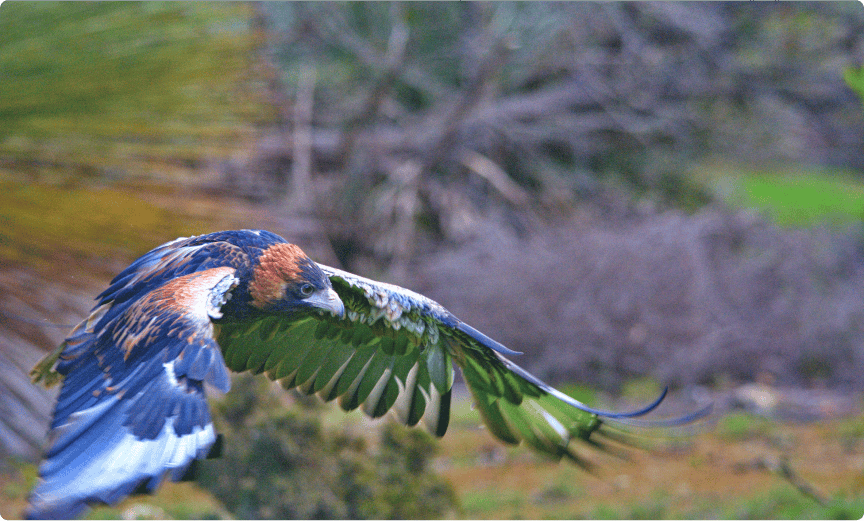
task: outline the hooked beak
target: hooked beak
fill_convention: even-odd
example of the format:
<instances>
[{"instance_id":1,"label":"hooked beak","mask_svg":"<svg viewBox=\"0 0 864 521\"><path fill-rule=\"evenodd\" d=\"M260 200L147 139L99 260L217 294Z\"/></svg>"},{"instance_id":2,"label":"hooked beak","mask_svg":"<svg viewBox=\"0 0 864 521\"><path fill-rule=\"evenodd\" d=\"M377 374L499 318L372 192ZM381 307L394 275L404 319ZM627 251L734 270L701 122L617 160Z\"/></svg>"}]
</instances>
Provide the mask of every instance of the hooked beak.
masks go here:
<instances>
[{"instance_id":1,"label":"hooked beak","mask_svg":"<svg viewBox=\"0 0 864 521\"><path fill-rule=\"evenodd\" d=\"M305 302L314 307L328 311L335 316L342 318L344 317L345 309L343 302L338 295L332 288L328 288L327 290L319 291L314 294L305 300Z\"/></svg>"}]
</instances>

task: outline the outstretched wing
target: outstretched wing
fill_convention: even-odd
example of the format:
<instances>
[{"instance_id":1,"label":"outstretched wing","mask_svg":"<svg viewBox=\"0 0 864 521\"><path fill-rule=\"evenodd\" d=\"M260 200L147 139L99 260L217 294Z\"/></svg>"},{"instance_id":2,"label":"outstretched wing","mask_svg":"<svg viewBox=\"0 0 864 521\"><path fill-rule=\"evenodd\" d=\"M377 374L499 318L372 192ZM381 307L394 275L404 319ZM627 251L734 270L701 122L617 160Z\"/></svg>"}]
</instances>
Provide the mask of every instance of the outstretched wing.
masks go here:
<instances>
[{"instance_id":1,"label":"outstretched wing","mask_svg":"<svg viewBox=\"0 0 864 521\"><path fill-rule=\"evenodd\" d=\"M214 340L211 319L220 316L219 309L237 281L232 268L218 267L174 278L140 296L117 314L109 301L96 308L91 316L76 327L66 342L56 370L65 377L51 426L50 445L40 470L40 479L32 493L27 517L74 518L88 503L101 502L112 504L141 487L154 491L167 471L175 481L181 478L192 459L205 456L216 439L203 388L204 381L226 392L231 384L218 346Z\"/></svg>"},{"instance_id":2,"label":"outstretched wing","mask_svg":"<svg viewBox=\"0 0 864 521\"><path fill-rule=\"evenodd\" d=\"M299 317L267 316L250 323L220 321L217 339L223 350L226 364L234 371L265 372L272 380L279 380L285 388L296 388L307 394L317 394L326 401L336 400L346 412L360 407L371 417L381 417L393 408L400 422L413 426L423 418L428 428L440 437L447 429L453 373L451 358L437 335L439 323L449 315L445 309L430 300L401 288L371 281L325 266L321 266L345 306L344 319L322 311Z\"/></svg>"},{"instance_id":3,"label":"outstretched wing","mask_svg":"<svg viewBox=\"0 0 864 521\"><path fill-rule=\"evenodd\" d=\"M231 370L267 374L270 378L308 394L317 394L326 401L335 400L346 411L361 407L370 417L382 416L392 409L399 421L412 427L422 419L432 433L442 436L448 425L454 362L460 367L484 421L493 435L508 443L525 442L537 451L559 458L565 455L582 464L569 442L575 438L586 440L601 424L600 417L623 418L642 415L653 409L663 397L643 409L627 413L607 413L592 409L541 382L503 355L517 354L462 322L436 302L404 288L363 278L337 269L321 266L347 309L342 318L323 313L292 320L269 316L252 323L222 323L217 337Z\"/></svg>"}]
</instances>

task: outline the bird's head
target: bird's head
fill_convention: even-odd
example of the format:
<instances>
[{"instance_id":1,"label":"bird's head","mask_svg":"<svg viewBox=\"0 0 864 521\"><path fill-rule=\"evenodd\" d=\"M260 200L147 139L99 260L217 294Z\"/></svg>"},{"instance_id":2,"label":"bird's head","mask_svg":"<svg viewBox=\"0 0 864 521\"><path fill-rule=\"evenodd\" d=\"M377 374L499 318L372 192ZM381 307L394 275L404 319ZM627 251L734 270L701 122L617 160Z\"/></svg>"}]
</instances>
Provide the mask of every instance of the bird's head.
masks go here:
<instances>
[{"instance_id":1,"label":"bird's head","mask_svg":"<svg viewBox=\"0 0 864 521\"><path fill-rule=\"evenodd\" d=\"M288 313L316 308L327 311L339 317L344 316L344 304L333 289L329 279L317 264L313 261L297 246L289 243L278 243L263 250L254 269L248 286L250 305L262 311L275 313L284 312Z\"/></svg>"}]
</instances>

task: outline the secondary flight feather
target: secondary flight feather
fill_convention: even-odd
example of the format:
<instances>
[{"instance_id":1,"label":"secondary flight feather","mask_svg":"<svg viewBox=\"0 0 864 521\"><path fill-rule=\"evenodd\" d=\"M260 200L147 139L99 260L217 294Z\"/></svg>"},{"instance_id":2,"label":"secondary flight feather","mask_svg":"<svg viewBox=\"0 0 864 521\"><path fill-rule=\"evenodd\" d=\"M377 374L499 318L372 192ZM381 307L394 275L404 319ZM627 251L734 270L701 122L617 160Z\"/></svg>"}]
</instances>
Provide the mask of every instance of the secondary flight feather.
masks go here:
<instances>
[{"instance_id":1,"label":"secondary flight feather","mask_svg":"<svg viewBox=\"0 0 864 521\"><path fill-rule=\"evenodd\" d=\"M447 430L455 364L460 368L481 417L491 433L505 443L525 443L538 452L586 465L574 440L595 444L600 427L612 421L629 423L654 409L665 396L638 410L621 413L595 410L548 386L505 357L517 354L461 321L436 302L402 287L374 281L313 262L300 248L265 230L240 230L178 239L151 250L122 271L98 297L91 315L75 327L59 350L34 368L34 380L62 380L40 478L30 497L28 517L67 518L78 516L89 504L114 504L132 492L154 490L166 476L178 481L194 459L206 457L217 440L205 396L205 382L226 393L231 385L228 371L262 373L288 387L338 403L346 412L358 408L374 418L392 411L399 421L412 427L422 420L431 432L441 437ZM707 412L703 410L670 423L685 423Z\"/></svg>"}]
</instances>

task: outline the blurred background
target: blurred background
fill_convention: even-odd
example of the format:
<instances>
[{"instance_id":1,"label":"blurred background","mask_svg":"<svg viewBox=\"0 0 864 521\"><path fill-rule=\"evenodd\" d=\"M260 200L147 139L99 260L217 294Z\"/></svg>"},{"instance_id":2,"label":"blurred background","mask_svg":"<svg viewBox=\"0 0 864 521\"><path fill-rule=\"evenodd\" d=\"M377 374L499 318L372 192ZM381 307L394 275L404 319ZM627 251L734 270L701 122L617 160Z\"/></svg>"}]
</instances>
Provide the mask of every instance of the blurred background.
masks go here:
<instances>
[{"instance_id":1,"label":"blurred background","mask_svg":"<svg viewBox=\"0 0 864 521\"><path fill-rule=\"evenodd\" d=\"M267 228L301 245L315 260L423 292L508 347L524 352L519 364L584 400L609 407L644 401L669 384L671 413L714 399L718 413L713 431L665 442L653 453L605 462L598 477L497 444L481 428L466 396L456 401L451 432L443 439L350 415L252 379L238 378L229 397L214 399L220 430L228 435L225 459L200 465L197 482L165 486L156 497L138 497L90 516L138 518L516 518L741 518L859 518L864 512L864 421L860 401L864 378L864 8L859 2L635 3L42 3L5 2L0 11L0 514L18 516L35 475L56 391L31 385L27 372L88 313L96 294L131 260L170 238L233 228Z\"/></svg>"}]
</instances>

